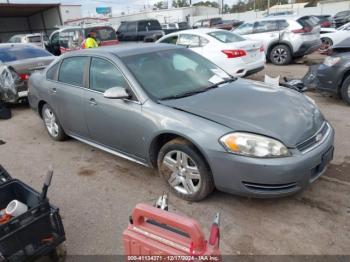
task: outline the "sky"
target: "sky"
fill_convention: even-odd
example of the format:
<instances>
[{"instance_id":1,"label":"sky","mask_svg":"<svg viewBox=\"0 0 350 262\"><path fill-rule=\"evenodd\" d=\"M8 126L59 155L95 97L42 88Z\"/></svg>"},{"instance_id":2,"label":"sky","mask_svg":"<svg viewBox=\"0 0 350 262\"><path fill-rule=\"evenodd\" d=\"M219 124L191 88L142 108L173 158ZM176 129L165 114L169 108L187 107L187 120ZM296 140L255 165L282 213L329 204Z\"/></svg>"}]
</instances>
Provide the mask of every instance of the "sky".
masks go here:
<instances>
[{"instance_id":1,"label":"sky","mask_svg":"<svg viewBox=\"0 0 350 262\"><path fill-rule=\"evenodd\" d=\"M63 4L81 4L82 8L83 16L87 16L91 15L96 14L95 9L97 7L112 7L112 12L115 14L120 14L121 12L130 13L141 10L141 9L153 6L153 4L160 0L10 0L10 3L56 3L60 2ZM231 4L238 0L224 0L224 3ZM192 3L195 3L201 0L192 0ZM0 3L7 1L5 0L0 0ZM168 0L170 5L173 0Z\"/></svg>"}]
</instances>

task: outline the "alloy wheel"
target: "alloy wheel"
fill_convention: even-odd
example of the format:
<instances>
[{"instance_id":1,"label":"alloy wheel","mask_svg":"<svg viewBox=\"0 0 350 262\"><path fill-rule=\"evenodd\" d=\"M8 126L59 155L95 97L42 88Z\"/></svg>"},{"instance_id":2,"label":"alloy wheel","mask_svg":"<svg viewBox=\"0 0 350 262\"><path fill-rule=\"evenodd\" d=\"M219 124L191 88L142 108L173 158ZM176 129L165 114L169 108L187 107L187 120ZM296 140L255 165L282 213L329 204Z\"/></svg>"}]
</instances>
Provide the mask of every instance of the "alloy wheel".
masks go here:
<instances>
[{"instance_id":1,"label":"alloy wheel","mask_svg":"<svg viewBox=\"0 0 350 262\"><path fill-rule=\"evenodd\" d=\"M284 64L287 59L288 55L287 51L285 49L281 48L278 48L274 50L273 55L273 60L278 64Z\"/></svg>"},{"instance_id":2,"label":"alloy wheel","mask_svg":"<svg viewBox=\"0 0 350 262\"><path fill-rule=\"evenodd\" d=\"M330 40L331 39L321 39L322 42L321 45L320 49L319 49L321 53L323 53L327 51L328 51L328 50L332 44Z\"/></svg>"},{"instance_id":3,"label":"alloy wheel","mask_svg":"<svg viewBox=\"0 0 350 262\"><path fill-rule=\"evenodd\" d=\"M54 137L57 137L59 133L59 129L58 125L56 121L56 117L52 110L48 108L45 108L43 116L46 127L50 135Z\"/></svg>"},{"instance_id":4,"label":"alloy wheel","mask_svg":"<svg viewBox=\"0 0 350 262\"><path fill-rule=\"evenodd\" d=\"M162 164L168 171L168 183L176 190L181 193L187 195L196 193L200 189L201 177L199 170L196 164L188 154L178 150L174 150L169 152L165 155L163 159Z\"/></svg>"}]
</instances>

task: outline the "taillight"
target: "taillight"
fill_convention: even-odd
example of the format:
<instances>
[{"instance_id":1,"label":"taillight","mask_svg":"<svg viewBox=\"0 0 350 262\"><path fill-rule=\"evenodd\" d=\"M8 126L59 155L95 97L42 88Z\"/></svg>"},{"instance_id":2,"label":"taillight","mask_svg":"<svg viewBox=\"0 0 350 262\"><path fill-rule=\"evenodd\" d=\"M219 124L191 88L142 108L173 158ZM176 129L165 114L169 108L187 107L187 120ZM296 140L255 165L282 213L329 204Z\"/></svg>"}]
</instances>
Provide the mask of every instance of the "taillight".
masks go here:
<instances>
[{"instance_id":1,"label":"taillight","mask_svg":"<svg viewBox=\"0 0 350 262\"><path fill-rule=\"evenodd\" d=\"M245 51L246 50L222 50L223 53L227 55L227 58L235 58L245 56L247 55Z\"/></svg>"},{"instance_id":2,"label":"taillight","mask_svg":"<svg viewBox=\"0 0 350 262\"><path fill-rule=\"evenodd\" d=\"M261 51L259 52L264 52L264 46L262 45L259 50Z\"/></svg>"},{"instance_id":3,"label":"taillight","mask_svg":"<svg viewBox=\"0 0 350 262\"><path fill-rule=\"evenodd\" d=\"M29 79L29 75L27 74L19 74L20 79L24 81L24 80L28 80Z\"/></svg>"},{"instance_id":4,"label":"taillight","mask_svg":"<svg viewBox=\"0 0 350 262\"><path fill-rule=\"evenodd\" d=\"M312 28L308 27L302 27L304 28L292 30L292 32L297 34L298 33L307 33L312 31Z\"/></svg>"}]
</instances>

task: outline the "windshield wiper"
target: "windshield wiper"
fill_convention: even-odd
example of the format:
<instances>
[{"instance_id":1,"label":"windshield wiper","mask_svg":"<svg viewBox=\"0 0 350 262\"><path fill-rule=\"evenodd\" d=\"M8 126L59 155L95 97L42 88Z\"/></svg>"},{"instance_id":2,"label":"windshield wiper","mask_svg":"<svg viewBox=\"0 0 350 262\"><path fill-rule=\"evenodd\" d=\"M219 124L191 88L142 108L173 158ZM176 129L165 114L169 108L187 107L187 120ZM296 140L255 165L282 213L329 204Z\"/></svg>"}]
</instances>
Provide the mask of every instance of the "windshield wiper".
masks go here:
<instances>
[{"instance_id":1,"label":"windshield wiper","mask_svg":"<svg viewBox=\"0 0 350 262\"><path fill-rule=\"evenodd\" d=\"M168 96L160 98L159 100L164 100L177 99L185 97L192 96L192 95L200 93L205 92L211 89L216 88L221 85L230 82L234 81L238 78L231 77L233 78L230 78L212 85L209 86L205 88L197 90L189 91L184 93Z\"/></svg>"}]
</instances>

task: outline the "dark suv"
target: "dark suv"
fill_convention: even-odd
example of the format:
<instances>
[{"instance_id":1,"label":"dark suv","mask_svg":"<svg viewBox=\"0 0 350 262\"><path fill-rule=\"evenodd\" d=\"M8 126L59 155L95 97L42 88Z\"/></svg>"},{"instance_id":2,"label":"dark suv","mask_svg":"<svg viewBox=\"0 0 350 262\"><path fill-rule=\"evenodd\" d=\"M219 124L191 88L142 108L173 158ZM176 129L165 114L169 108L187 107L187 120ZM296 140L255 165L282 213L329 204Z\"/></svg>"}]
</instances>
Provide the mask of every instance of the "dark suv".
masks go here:
<instances>
[{"instance_id":1,"label":"dark suv","mask_svg":"<svg viewBox=\"0 0 350 262\"><path fill-rule=\"evenodd\" d=\"M147 20L130 21L122 22L120 26L117 31L117 36L120 41L135 41L154 42L161 38L164 34L164 33L158 20L151 19Z\"/></svg>"},{"instance_id":2,"label":"dark suv","mask_svg":"<svg viewBox=\"0 0 350 262\"><path fill-rule=\"evenodd\" d=\"M342 11L337 13L333 18L333 25L337 28L349 22L350 22L350 10L345 10L347 11Z\"/></svg>"}]
</instances>

